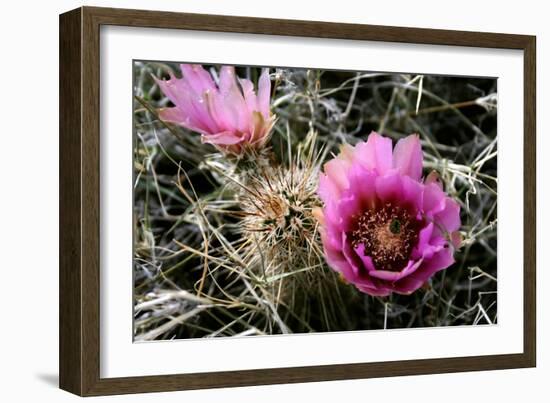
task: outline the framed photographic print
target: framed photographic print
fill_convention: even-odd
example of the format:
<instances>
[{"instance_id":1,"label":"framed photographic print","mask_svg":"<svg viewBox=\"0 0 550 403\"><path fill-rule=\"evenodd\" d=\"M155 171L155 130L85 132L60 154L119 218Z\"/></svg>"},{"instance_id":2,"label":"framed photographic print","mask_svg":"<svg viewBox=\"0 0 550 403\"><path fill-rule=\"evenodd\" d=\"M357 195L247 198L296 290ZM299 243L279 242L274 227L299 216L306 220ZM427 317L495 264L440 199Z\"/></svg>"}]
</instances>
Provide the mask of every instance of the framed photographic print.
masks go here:
<instances>
[{"instance_id":1,"label":"framed photographic print","mask_svg":"<svg viewBox=\"0 0 550 403\"><path fill-rule=\"evenodd\" d=\"M536 191L535 152L535 37L518 35L81 7L60 16L60 387L82 396L529 367L536 363L535 286Z\"/></svg>"}]
</instances>

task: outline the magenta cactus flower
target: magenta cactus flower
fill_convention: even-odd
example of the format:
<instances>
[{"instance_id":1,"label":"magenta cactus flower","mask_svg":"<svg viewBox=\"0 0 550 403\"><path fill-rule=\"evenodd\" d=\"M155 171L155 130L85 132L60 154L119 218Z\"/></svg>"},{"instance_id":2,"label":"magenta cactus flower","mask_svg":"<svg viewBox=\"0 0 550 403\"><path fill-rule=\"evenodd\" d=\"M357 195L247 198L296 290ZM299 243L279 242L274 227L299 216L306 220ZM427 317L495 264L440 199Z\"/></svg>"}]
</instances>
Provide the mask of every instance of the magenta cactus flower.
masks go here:
<instances>
[{"instance_id":1,"label":"magenta cactus flower","mask_svg":"<svg viewBox=\"0 0 550 403\"><path fill-rule=\"evenodd\" d=\"M418 135L411 135L398 141L392 152L392 140L372 131L366 142L362 142L353 147L345 145L338 156L324 165L324 173L320 175L319 194L325 206L319 214L322 240L326 259L330 267L361 291L374 296L386 296L392 293L409 294L421 287L434 273L447 268L454 262L454 249L460 246L460 207L457 202L446 195L435 171L422 180L423 155Z\"/></svg>"},{"instance_id":2,"label":"magenta cactus flower","mask_svg":"<svg viewBox=\"0 0 550 403\"><path fill-rule=\"evenodd\" d=\"M204 142L213 144L220 149L237 154L241 153L245 148L261 148L268 139L276 117L270 113L270 97L271 85L267 68L263 69L259 80L257 94L254 90L254 85L250 80L237 78L233 66L221 66L219 80L216 84L213 78L201 65L181 64L182 78L178 79L172 75L169 80L156 80L162 91L176 107L159 109L159 116L163 121L173 123L201 134Z\"/></svg>"}]
</instances>

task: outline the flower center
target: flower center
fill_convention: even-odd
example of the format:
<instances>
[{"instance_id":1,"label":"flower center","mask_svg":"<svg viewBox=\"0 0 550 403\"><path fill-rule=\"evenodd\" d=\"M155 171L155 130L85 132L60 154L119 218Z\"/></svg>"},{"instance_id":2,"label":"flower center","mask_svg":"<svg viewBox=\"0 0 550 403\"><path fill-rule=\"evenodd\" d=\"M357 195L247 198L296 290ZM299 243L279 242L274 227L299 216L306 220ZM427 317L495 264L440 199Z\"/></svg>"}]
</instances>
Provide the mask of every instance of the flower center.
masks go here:
<instances>
[{"instance_id":1,"label":"flower center","mask_svg":"<svg viewBox=\"0 0 550 403\"><path fill-rule=\"evenodd\" d=\"M352 246L356 249L361 243L364 247L364 254L371 257L375 266L379 270L399 271L407 264L411 252L417 241L420 227L420 222L414 219L405 208L388 203L379 208L365 211L358 217L355 228L350 234Z\"/></svg>"}]
</instances>

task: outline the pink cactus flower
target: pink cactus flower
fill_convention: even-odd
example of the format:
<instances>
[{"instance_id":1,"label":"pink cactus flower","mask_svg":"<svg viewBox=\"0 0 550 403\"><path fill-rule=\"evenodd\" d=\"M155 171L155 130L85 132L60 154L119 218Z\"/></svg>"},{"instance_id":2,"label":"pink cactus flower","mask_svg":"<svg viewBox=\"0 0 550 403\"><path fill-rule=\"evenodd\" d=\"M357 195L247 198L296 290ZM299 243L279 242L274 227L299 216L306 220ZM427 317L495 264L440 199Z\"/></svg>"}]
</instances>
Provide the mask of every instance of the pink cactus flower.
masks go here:
<instances>
[{"instance_id":1,"label":"pink cactus flower","mask_svg":"<svg viewBox=\"0 0 550 403\"><path fill-rule=\"evenodd\" d=\"M446 195L435 171L422 180L423 155L418 135L411 135L398 141L393 152L391 139L372 132L366 142L362 142L353 147L345 145L337 157L326 163L320 177L319 194L325 206L318 214L321 224L321 233L326 259L330 267L361 291L374 296L386 296L394 292L400 294L410 294L425 284L434 273L447 268L454 262L453 251L460 245L460 207L457 202Z\"/></svg>"},{"instance_id":2,"label":"pink cactus flower","mask_svg":"<svg viewBox=\"0 0 550 403\"><path fill-rule=\"evenodd\" d=\"M254 85L250 80L237 78L233 66L221 66L218 84L214 79L201 65L181 64L182 79L171 76L168 81L156 80L162 91L176 107L159 109L159 116L163 121L173 123L201 134L203 142L210 143L222 150L233 153L239 154L246 148L256 149L262 147L268 139L276 117L270 113L270 97L271 85L267 68L263 69L259 79L257 95L254 89Z\"/></svg>"}]
</instances>

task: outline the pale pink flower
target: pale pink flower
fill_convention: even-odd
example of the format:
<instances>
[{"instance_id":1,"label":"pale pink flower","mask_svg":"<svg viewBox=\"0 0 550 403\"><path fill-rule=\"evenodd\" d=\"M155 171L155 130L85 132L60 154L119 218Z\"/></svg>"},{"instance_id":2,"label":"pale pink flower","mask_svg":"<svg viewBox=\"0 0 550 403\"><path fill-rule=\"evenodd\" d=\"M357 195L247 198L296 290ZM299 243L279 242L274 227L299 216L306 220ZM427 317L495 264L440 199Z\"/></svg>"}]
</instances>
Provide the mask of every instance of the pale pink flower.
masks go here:
<instances>
[{"instance_id":1,"label":"pale pink flower","mask_svg":"<svg viewBox=\"0 0 550 403\"><path fill-rule=\"evenodd\" d=\"M454 249L460 245L460 208L457 202L446 195L436 174L432 173L422 181L423 156L418 135L412 135L398 141L393 152L391 139L372 132L366 142L362 142L353 147L345 145L338 156L327 163L320 177L319 194L324 203L324 208L319 214L322 238L326 259L331 268L341 274L343 278L363 292L375 296L385 296L391 293L409 294L421 287L433 274L450 266L454 261Z\"/></svg>"},{"instance_id":2,"label":"pale pink flower","mask_svg":"<svg viewBox=\"0 0 550 403\"><path fill-rule=\"evenodd\" d=\"M219 83L215 82L213 78L201 65L180 64L182 78L177 78L172 75L169 80L156 80L162 91L175 106L159 109L159 117L164 121L176 124L201 134L204 142L212 144L222 150L238 154L246 148L261 148L268 139L276 117L270 113L270 97L271 85L267 68L263 68L259 79L257 94L253 84L250 80L237 78L233 66L222 66L219 73Z\"/></svg>"}]
</instances>

